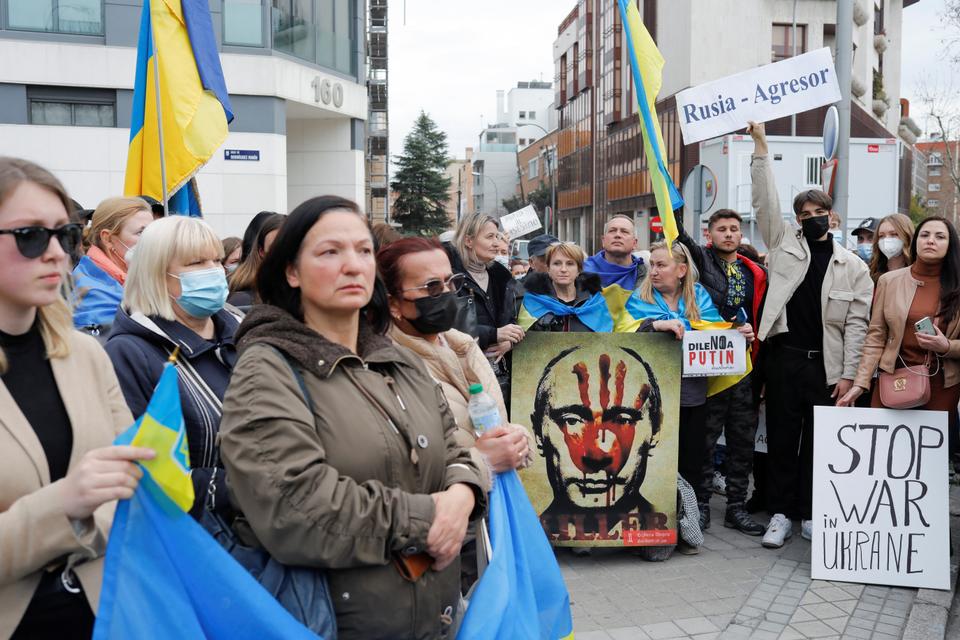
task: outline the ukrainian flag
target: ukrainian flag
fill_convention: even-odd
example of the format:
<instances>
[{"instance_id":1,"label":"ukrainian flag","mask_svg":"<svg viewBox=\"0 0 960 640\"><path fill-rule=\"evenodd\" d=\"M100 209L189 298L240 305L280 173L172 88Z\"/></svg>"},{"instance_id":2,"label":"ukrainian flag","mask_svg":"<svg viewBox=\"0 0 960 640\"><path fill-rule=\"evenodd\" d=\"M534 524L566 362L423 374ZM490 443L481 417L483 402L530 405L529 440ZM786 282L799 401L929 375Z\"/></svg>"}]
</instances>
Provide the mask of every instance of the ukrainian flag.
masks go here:
<instances>
[{"instance_id":1,"label":"ukrainian flag","mask_svg":"<svg viewBox=\"0 0 960 640\"><path fill-rule=\"evenodd\" d=\"M643 135L644 148L650 177L666 240L671 245L679 237L673 210L683 207L683 201L666 167L667 156L656 111L656 99L662 85L662 71L665 61L642 21L636 2L629 0L617 0L624 28L624 34L629 52Z\"/></svg>"},{"instance_id":2,"label":"ukrainian flag","mask_svg":"<svg viewBox=\"0 0 960 640\"><path fill-rule=\"evenodd\" d=\"M218 55L208 0L144 0L139 35L131 131L124 190L127 196L148 195L162 202L164 193L161 175L159 121L163 130L163 154L170 213L199 215L199 202L195 189L185 188L202 165L206 163L226 138L233 114ZM156 71L159 75L160 114L157 109Z\"/></svg>"},{"instance_id":3,"label":"ukrainian flag","mask_svg":"<svg viewBox=\"0 0 960 640\"><path fill-rule=\"evenodd\" d=\"M573 626L568 592L555 556L516 472L510 471L496 475L489 499L490 538L492 549L491 559L475 588L456 640L573 640Z\"/></svg>"},{"instance_id":4,"label":"ukrainian flag","mask_svg":"<svg viewBox=\"0 0 960 640\"><path fill-rule=\"evenodd\" d=\"M302 625L235 560L220 544L184 511L192 505L193 495L175 366L167 364L144 415L115 442L153 448L157 453L153 460L139 462L146 471L132 498L119 502L113 520L106 555L102 587L93 636L94 640L125 640L134 638L169 639L196 638L240 640L316 640L318 636Z\"/></svg>"}]
</instances>

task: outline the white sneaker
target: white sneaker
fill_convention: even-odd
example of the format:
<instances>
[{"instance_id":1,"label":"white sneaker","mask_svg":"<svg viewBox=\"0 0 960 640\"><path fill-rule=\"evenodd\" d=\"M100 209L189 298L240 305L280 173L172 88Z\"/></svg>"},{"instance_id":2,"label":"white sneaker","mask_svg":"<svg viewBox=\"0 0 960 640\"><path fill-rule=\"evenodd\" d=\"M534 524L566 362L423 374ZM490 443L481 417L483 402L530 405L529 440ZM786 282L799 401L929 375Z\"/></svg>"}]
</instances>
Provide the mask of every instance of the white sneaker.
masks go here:
<instances>
[{"instance_id":1,"label":"white sneaker","mask_svg":"<svg viewBox=\"0 0 960 640\"><path fill-rule=\"evenodd\" d=\"M771 519L762 540L762 546L769 548L779 548L783 546L785 540L791 537L792 533L792 522L783 514L777 513Z\"/></svg>"},{"instance_id":2,"label":"white sneaker","mask_svg":"<svg viewBox=\"0 0 960 640\"><path fill-rule=\"evenodd\" d=\"M812 540L812 520L801 520L801 537L806 540Z\"/></svg>"},{"instance_id":3,"label":"white sneaker","mask_svg":"<svg viewBox=\"0 0 960 640\"><path fill-rule=\"evenodd\" d=\"M726 479L724 475L719 471L715 471L713 481L713 492L718 495L725 496L726 494Z\"/></svg>"}]
</instances>

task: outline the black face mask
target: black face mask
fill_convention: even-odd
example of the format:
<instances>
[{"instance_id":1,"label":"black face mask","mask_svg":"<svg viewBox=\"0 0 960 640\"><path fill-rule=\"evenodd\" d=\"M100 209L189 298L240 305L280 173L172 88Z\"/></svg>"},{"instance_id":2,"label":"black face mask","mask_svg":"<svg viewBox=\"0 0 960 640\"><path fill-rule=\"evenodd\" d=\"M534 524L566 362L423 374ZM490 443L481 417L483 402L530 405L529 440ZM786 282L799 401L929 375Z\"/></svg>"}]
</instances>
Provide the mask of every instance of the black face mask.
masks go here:
<instances>
[{"instance_id":1,"label":"black face mask","mask_svg":"<svg viewBox=\"0 0 960 640\"><path fill-rule=\"evenodd\" d=\"M418 332L425 335L432 335L447 331L452 328L458 312L457 297L454 292L447 292L435 297L427 297L419 298L413 301L418 313L417 318L404 318Z\"/></svg>"},{"instance_id":2,"label":"black face mask","mask_svg":"<svg viewBox=\"0 0 960 640\"><path fill-rule=\"evenodd\" d=\"M815 241L820 239L828 232L829 226L829 215L811 217L806 219L801 222L802 232L803 236L810 240Z\"/></svg>"}]
</instances>

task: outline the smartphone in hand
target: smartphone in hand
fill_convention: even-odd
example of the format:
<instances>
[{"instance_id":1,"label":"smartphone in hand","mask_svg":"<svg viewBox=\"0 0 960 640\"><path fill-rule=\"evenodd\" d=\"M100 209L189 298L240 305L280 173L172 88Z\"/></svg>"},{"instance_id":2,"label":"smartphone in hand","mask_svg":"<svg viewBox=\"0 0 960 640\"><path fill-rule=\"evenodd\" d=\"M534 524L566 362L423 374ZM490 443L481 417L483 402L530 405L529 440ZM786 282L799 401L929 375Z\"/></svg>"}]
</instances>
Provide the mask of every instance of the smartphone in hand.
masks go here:
<instances>
[{"instance_id":1,"label":"smartphone in hand","mask_svg":"<svg viewBox=\"0 0 960 640\"><path fill-rule=\"evenodd\" d=\"M746 312L741 306L737 312L735 316L731 321L734 327L739 327L747 323L748 317Z\"/></svg>"},{"instance_id":2,"label":"smartphone in hand","mask_svg":"<svg viewBox=\"0 0 960 640\"><path fill-rule=\"evenodd\" d=\"M932 319L928 316L921 319L915 323L916 332L934 336L936 335Z\"/></svg>"}]
</instances>

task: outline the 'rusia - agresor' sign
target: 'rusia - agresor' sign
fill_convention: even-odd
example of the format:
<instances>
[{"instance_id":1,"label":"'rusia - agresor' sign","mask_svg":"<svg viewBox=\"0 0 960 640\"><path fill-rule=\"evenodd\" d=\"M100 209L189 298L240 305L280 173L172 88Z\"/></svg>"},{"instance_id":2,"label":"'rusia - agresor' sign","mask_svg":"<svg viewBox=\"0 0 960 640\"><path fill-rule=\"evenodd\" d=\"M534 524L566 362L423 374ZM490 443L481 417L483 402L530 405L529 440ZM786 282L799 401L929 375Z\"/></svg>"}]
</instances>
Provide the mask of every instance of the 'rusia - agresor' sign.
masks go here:
<instances>
[{"instance_id":1,"label":"'rusia - agresor' sign","mask_svg":"<svg viewBox=\"0 0 960 640\"><path fill-rule=\"evenodd\" d=\"M746 339L736 330L712 331L686 331L683 337L683 377L696 377L741 374L746 372Z\"/></svg>"},{"instance_id":2,"label":"'rusia - agresor' sign","mask_svg":"<svg viewBox=\"0 0 960 640\"><path fill-rule=\"evenodd\" d=\"M941 589L949 589L950 571L949 548L948 461L947 413L934 411L817 407L815 413L811 574L814 579Z\"/></svg>"},{"instance_id":3,"label":"'rusia - agresor' sign","mask_svg":"<svg viewBox=\"0 0 960 640\"><path fill-rule=\"evenodd\" d=\"M744 128L749 121L764 122L839 101L841 96L832 58L829 48L823 48L806 54L746 71L681 91L676 95L677 107L684 143L689 144L712 138Z\"/></svg>"}]
</instances>

